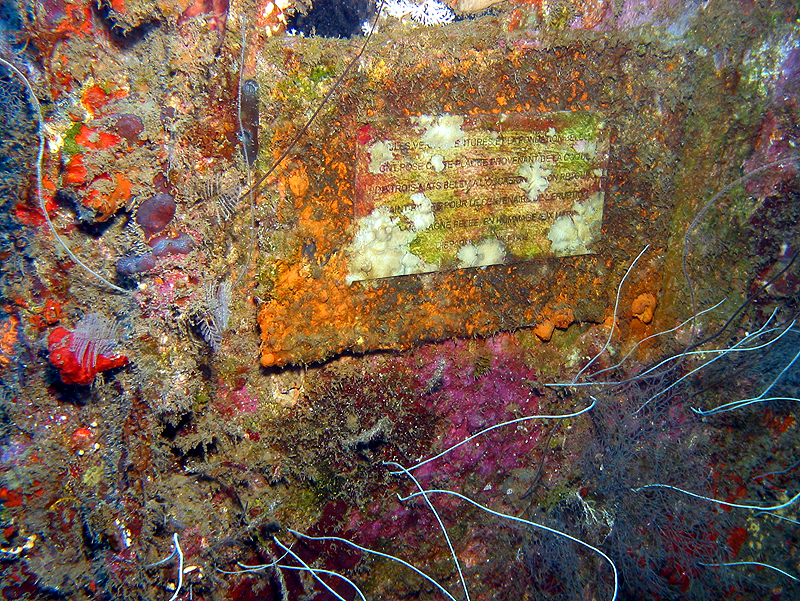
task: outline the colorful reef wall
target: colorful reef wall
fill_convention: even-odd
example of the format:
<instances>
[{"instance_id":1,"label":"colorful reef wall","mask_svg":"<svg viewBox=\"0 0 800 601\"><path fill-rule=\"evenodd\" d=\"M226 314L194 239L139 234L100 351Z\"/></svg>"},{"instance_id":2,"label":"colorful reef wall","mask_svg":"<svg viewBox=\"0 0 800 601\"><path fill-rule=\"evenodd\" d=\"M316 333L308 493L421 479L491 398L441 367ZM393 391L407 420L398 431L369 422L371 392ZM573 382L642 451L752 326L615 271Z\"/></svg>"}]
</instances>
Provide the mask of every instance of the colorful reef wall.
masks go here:
<instances>
[{"instance_id":1,"label":"colorful reef wall","mask_svg":"<svg viewBox=\"0 0 800 601\"><path fill-rule=\"evenodd\" d=\"M8 0L0 6L0 487L0 599L90 600L590 600L800 599L800 329L796 323L800 302L800 6L792 0L506 0L379 0Z\"/></svg>"}]
</instances>

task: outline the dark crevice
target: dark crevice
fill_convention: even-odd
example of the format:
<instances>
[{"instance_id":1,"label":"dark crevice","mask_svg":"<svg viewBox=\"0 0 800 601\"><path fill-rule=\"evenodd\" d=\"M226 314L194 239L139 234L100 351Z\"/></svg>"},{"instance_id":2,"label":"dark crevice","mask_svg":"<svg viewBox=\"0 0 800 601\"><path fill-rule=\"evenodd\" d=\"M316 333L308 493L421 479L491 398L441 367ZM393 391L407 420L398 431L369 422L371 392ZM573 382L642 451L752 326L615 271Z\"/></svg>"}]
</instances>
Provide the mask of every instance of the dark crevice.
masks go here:
<instances>
[{"instance_id":1,"label":"dark crevice","mask_svg":"<svg viewBox=\"0 0 800 601\"><path fill-rule=\"evenodd\" d=\"M160 21L154 17L146 21L142 21L135 25L126 24L112 7L110 0L99 0L93 6L93 10L96 17L101 21L108 32L111 41L119 47L125 49L131 47L143 39L148 33L161 25Z\"/></svg>"},{"instance_id":2,"label":"dark crevice","mask_svg":"<svg viewBox=\"0 0 800 601\"><path fill-rule=\"evenodd\" d=\"M348 38L362 33L362 25L374 15L375 9L374 3L370 0L316 0L310 10L305 14L298 13L289 18L288 29L293 30L308 36L313 35L331 38Z\"/></svg>"}]
</instances>

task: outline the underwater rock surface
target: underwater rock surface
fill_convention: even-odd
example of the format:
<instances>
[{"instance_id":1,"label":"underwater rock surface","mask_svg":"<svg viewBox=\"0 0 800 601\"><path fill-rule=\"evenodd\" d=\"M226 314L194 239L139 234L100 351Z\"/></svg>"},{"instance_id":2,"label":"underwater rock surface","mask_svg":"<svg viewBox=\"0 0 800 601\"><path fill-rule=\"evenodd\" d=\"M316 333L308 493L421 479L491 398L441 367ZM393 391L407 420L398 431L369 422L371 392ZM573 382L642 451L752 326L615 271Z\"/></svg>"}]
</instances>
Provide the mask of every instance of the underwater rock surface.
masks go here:
<instances>
[{"instance_id":1,"label":"underwater rock surface","mask_svg":"<svg viewBox=\"0 0 800 601\"><path fill-rule=\"evenodd\" d=\"M0 594L3 599L406 599L796 599L800 595L798 545L800 342L795 319L800 305L797 6L789 2L751 3L605 1L494 4L392 2L348 39L289 34L286 23L310 3L52 0L38 7L16 0L2 7L0 198ZM398 238L389 266L367 265L387 249L375 245ZM357 238L369 215L380 216L380 236ZM495 129L471 136L470 124L483 120ZM352 278L357 268L391 277Z\"/></svg>"}]
</instances>

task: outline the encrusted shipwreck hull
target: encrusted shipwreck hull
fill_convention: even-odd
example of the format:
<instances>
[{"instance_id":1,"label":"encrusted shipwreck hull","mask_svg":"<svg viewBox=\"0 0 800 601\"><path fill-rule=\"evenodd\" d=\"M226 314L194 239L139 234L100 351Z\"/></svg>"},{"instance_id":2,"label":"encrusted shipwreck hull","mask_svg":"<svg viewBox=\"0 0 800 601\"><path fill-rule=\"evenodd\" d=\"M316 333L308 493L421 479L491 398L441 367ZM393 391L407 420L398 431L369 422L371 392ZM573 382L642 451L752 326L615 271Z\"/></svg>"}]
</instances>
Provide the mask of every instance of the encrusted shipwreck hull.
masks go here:
<instances>
[{"instance_id":1,"label":"encrusted shipwreck hull","mask_svg":"<svg viewBox=\"0 0 800 601\"><path fill-rule=\"evenodd\" d=\"M0 69L2 204L0 351L0 592L3 598L202 599L402 598L797 599L797 537L784 518L797 520L798 337L793 324L800 299L797 147L800 50L797 7L791 3L599 2L385 2L381 8L358 3L55 0L4 5Z\"/></svg>"}]
</instances>

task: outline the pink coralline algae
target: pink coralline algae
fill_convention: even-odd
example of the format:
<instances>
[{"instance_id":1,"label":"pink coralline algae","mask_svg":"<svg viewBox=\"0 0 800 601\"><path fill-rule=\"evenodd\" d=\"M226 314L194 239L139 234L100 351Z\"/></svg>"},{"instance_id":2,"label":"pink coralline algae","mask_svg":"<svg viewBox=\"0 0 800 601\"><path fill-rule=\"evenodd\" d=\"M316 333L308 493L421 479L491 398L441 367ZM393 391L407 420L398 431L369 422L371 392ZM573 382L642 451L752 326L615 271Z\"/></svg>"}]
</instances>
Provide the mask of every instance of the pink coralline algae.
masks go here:
<instances>
[{"instance_id":1,"label":"pink coralline algae","mask_svg":"<svg viewBox=\"0 0 800 601\"><path fill-rule=\"evenodd\" d=\"M248 393L245 386L239 389L230 391L223 395L220 395L220 400L224 399L224 401L215 403L216 408L220 414L228 417L237 415L253 413L258 410L258 398Z\"/></svg>"},{"instance_id":2,"label":"pink coralline algae","mask_svg":"<svg viewBox=\"0 0 800 601\"><path fill-rule=\"evenodd\" d=\"M533 391L532 385L537 379L533 369L524 364L522 350L511 336L500 335L486 341L478 352L469 352L469 341L455 341L421 351L425 353L436 348L429 370L431 377L438 377L442 387L429 400L429 407L448 426L442 436L439 450L443 450L488 427L523 416L534 415L539 411L538 397ZM505 473L514 468L527 467L537 447L539 424L530 421L524 433L513 426L499 429L473 442L463 445L440 459L417 470L416 475L438 474L459 480L471 473L482 482L499 473Z\"/></svg>"},{"instance_id":3,"label":"pink coralline algae","mask_svg":"<svg viewBox=\"0 0 800 601\"><path fill-rule=\"evenodd\" d=\"M417 370L421 398L427 398L427 409L438 417L439 435L425 459L489 427L521 417L535 415L540 411L538 394L534 385L537 378L533 369L524 362L525 351L512 336L503 334L484 341L454 340L420 349L411 359L417 366L421 361L423 368ZM534 470L541 457L541 424L537 419L521 424L500 427L461 446L441 457L414 470L413 474L425 488L444 488L479 497L487 505L503 505L509 486L515 486L515 494L522 494L528 482L510 484L509 477L515 470ZM438 527L432 514L388 497L358 509L353 509L344 516L345 531L360 543L368 546L396 537L413 546ZM445 514L458 513L459 502L452 498L441 497L436 499L437 508ZM406 476L398 475L397 486L401 489L414 490ZM405 460L405 468L414 464Z\"/></svg>"}]
</instances>

